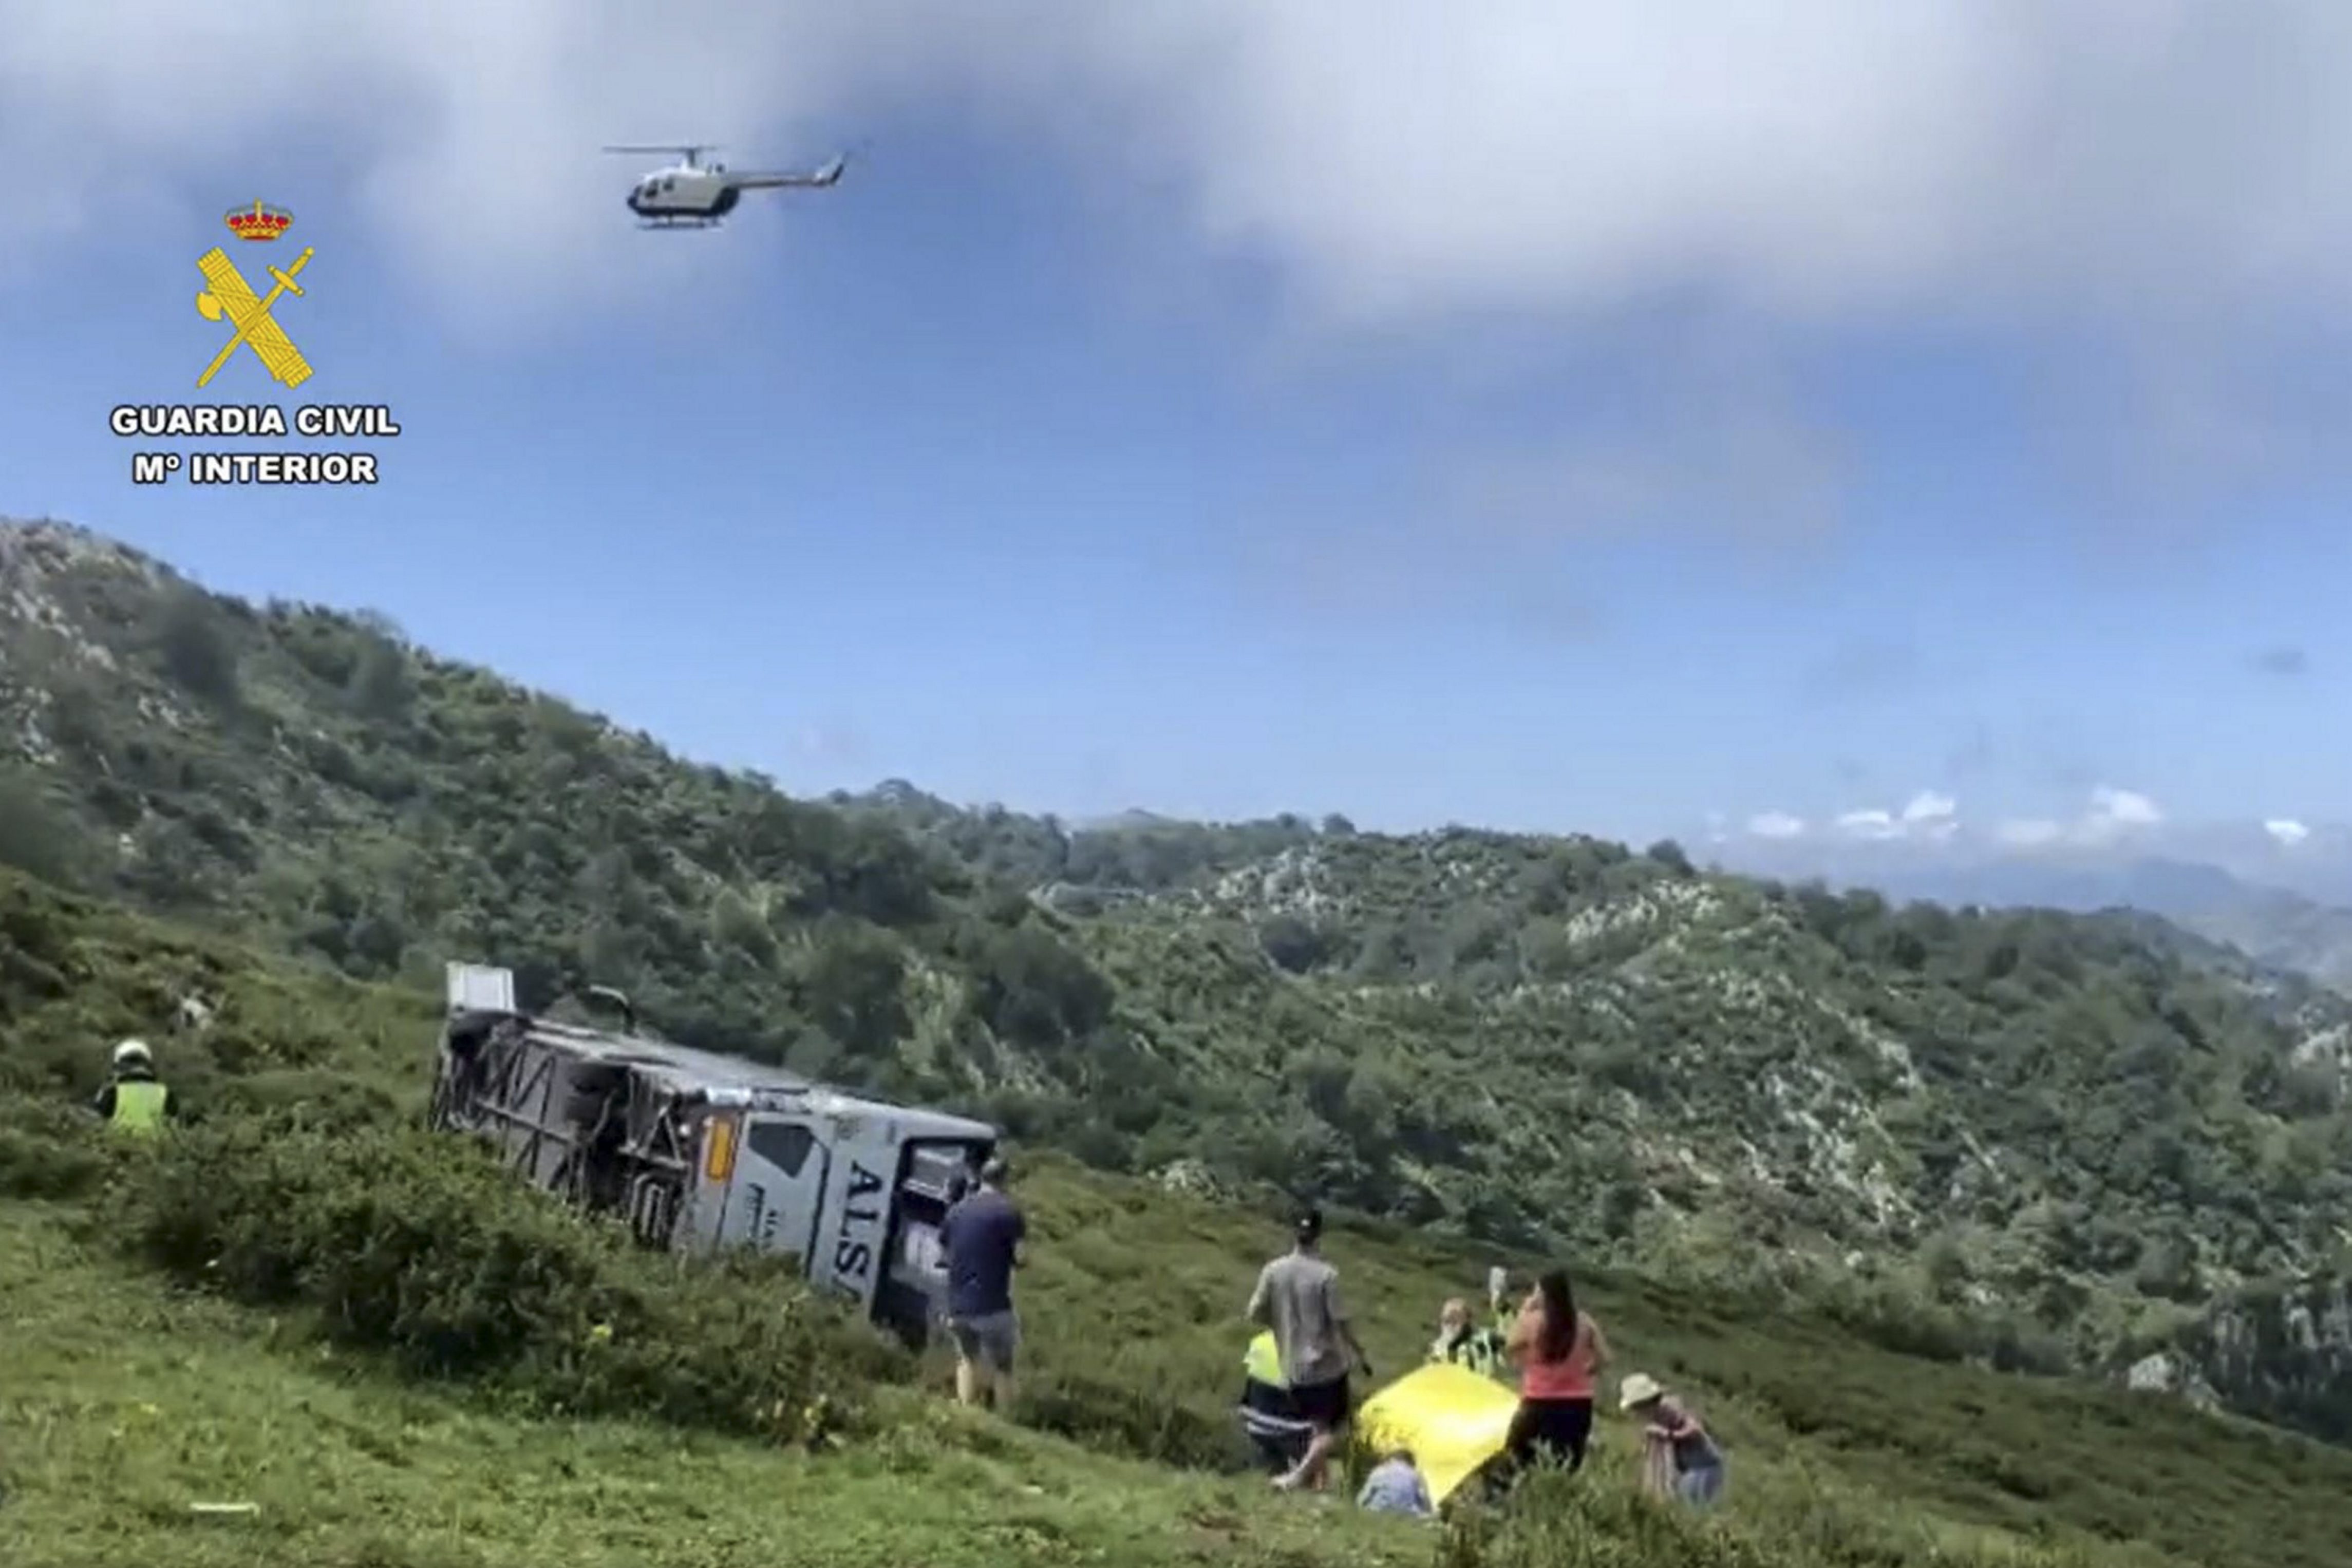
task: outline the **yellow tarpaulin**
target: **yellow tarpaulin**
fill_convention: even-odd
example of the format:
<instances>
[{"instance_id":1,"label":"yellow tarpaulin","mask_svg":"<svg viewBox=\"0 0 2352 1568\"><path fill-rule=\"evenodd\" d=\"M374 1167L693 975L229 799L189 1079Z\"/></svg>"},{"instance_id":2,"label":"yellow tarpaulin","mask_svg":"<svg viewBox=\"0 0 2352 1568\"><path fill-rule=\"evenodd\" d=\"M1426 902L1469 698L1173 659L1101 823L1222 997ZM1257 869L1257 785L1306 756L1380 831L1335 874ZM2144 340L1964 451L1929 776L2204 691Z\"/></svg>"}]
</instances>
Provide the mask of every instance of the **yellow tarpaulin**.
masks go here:
<instances>
[{"instance_id":1,"label":"yellow tarpaulin","mask_svg":"<svg viewBox=\"0 0 2352 1568\"><path fill-rule=\"evenodd\" d=\"M1433 1364L1403 1376L1367 1399L1357 1416L1359 1427L1365 1439L1377 1449L1410 1448L1434 1502L1441 1503L1466 1479L1504 1448L1517 1403L1516 1392L1495 1380L1449 1364Z\"/></svg>"}]
</instances>

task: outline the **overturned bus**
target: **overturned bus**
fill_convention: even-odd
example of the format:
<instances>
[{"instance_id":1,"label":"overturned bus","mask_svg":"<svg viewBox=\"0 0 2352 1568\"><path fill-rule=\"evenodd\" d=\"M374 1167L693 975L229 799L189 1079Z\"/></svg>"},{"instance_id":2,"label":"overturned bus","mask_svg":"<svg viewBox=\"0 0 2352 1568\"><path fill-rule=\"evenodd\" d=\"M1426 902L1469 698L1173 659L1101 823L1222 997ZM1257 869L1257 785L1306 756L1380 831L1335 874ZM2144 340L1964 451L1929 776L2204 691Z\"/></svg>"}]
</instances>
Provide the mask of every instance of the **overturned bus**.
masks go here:
<instances>
[{"instance_id":1,"label":"overturned bus","mask_svg":"<svg viewBox=\"0 0 2352 1568\"><path fill-rule=\"evenodd\" d=\"M452 963L430 1120L435 1128L467 1134L493 1146L515 1175L589 1211L620 1218L642 1245L686 1253L744 1245L792 1257L814 1288L854 1300L871 1319L919 1348L945 1306L938 1227L969 1176L996 1147L997 1130L982 1122L854 1097L781 1070L641 1035L625 997L599 990L624 1021L617 1032L571 1025L520 1011L509 970Z\"/></svg>"}]
</instances>

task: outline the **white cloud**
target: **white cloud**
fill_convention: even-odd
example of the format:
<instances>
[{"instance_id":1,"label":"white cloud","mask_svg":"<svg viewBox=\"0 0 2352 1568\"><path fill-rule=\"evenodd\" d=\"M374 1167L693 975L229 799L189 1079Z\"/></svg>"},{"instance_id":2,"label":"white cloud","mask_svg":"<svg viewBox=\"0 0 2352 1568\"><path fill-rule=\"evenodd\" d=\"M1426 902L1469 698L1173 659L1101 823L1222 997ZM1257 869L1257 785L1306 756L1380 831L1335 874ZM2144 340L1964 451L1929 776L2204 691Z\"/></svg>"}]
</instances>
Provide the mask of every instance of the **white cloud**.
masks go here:
<instances>
[{"instance_id":1,"label":"white cloud","mask_svg":"<svg viewBox=\"0 0 2352 1568\"><path fill-rule=\"evenodd\" d=\"M2167 819L2156 801L2141 792L2101 785L2091 790L2084 812L2070 821L2038 818L2011 819L1999 823L1993 831L1996 841L2013 849L2098 848L2148 832L2161 826Z\"/></svg>"},{"instance_id":2,"label":"white cloud","mask_svg":"<svg viewBox=\"0 0 2352 1568\"><path fill-rule=\"evenodd\" d=\"M1342 0L882 1L829 8L698 0L266 0L194 9L176 0L0 0L0 158L43 172L44 197L0 214L0 256L46 232L82 230L166 183L196 211L225 198L210 183L267 141L337 131L379 235L451 299L561 306L658 269L742 266L742 247L643 246L617 205L625 169L595 154L604 141L699 135L781 157L821 152L808 128L869 121L898 106L971 108L978 123L1035 131L1113 185L1147 189L1206 251L1269 261L1332 319L1392 321L1484 309L1607 313L1679 295L1781 324L1871 324L1906 308L2027 317L2052 307L2158 324L2260 298L2339 319L2352 304L2352 204L2310 198L2352 182L2352 7L2326 0L1804 0L1791 5L1392 1L1374 26ZM497 223L446 225L452 196L495 200Z\"/></svg>"},{"instance_id":3,"label":"white cloud","mask_svg":"<svg viewBox=\"0 0 2352 1568\"><path fill-rule=\"evenodd\" d=\"M1907 840L1939 842L1951 839L1959 829L1958 802L1953 797L1925 789L1915 795L1899 813L1875 808L1847 810L1833 820L1836 830L1849 837L1875 841Z\"/></svg>"},{"instance_id":4,"label":"white cloud","mask_svg":"<svg viewBox=\"0 0 2352 1568\"><path fill-rule=\"evenodd\" d=\"M2149 797L2135 791L2102 786L2092 790L2093 812L2126 826L2152 826L2163 821L2163 814Z\"/></svg>"},{"instance_id":5,"label":"white cloud","mask_svg":"<svg viewBox=\"0 0 2352 1568\"><path fill-rule=\"evenodd\" d=\"M1841 831L1853 837L1875 841L1885 841L1903 837L1906 828L1892 814L1883 810L1866 809L1846 811L1836 818L1836 825Z\"/></svg>"},{"instance_id":6,"label":"white cloud","mask_svg":"<svg viewBox=\"0 0 2352 1568\"><path fill-rule=\"evenodd\" d=\"M2064 824L2047 819L2011 819L2001 822L1995 828L1995 837L2000 842L2011 847L2023 849L2045 848L2059 843L2067 836Z\"/></svg>"},{"instance_id":7,"label":"white cloud","mask_svg":"<svg viewBox=\"0 0 2352 1568\"><path fill-rule=\"evenodd\" d=\"M1922 790L1912 799L1903 812L1904 821L1911 822L1938 821L1952 819L1957 813L1957 801L1953 797L1930 790Z\"/></svg>"},{"instance_id":8,"label":"white cloud","mask_svg":"<svg viewBox=\"0 0 2352 1568\"><path fill-rule=\"evenodd\" d=\"M2154 831L2167 820L2158 803L2142 792L2102 785L2090 791L2084 811L2070 821L2039 818L2014 818L1998 821L1990 831L1994 841L2011 849L2032 850L2063 846L2096 847ZM1834 818L1833 827L1845 837L1870 841L1945 844L1958 839L1964 826L1956 798L1931 789L1916 792L1898 813L1877 808L1851 810Z\"/></svg>"},{"instance_id":9,"label":"white cloud","mask_svg":"<svg viewBox=\"0 0 2352 1568\"><path fill-rule=\"evenodd\" d=\"M1958 831L1958 804L1954 797L1931 790L1922 790L1912 799L1902 814L1902 822L1907 834L1939 841L1950 839Z\"/></svg>"},{"instance_id":10,"label":"white cloud","mask_svg":"<svg viewBox=\"0 0 2352 1568\"><path fill-rule=\"evenodd\" d=\"M2303 822L2291 819L2273 819L2263 821L2263 830L2282 847L2292 848L2304 842L2310 835L2310 829Z\"/></svg>"},{"instance_id":11,"label":"white cloud","mask_svg":"<svg viewBox=\"0 0 2352 1568\"><path fill-rule=\"evenodd\" d=\"M1747 829L1751 835L1770 840L1788 840L1803 836L1807 825L1802 819L1784 811L1771 810L1759 813L1748 819Z\"/></svg>"},{"instance_id":12,"label":"white cloud","mask_svg":"<svg viewBox=\"0 0 2352 1568\"><path fill-rule=\"evenodd\" d=\"M2089 808L2074 826L2074 836L2083 842L2102 843L2134 831L2160 826L2164 819L2161 811L2148 796L2131 790L2099 785L2092 790Z\"/></svg>"}]
</instances>

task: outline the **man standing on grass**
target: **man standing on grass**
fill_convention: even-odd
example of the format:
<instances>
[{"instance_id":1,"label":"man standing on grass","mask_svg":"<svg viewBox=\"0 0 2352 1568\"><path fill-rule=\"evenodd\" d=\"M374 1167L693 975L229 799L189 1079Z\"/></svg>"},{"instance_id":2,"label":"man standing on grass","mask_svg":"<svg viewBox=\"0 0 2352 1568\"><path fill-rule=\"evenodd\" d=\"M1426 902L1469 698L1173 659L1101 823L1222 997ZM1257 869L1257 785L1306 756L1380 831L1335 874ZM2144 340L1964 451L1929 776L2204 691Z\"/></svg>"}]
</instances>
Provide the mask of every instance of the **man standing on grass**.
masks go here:
<instances>
[{"instance_id":1,"label":"man standing on grass","mask_svg":"<svg viewBox=\"0 0 2352 1568\"><path fill-rule=\"evenodd\" d=\"M958 1349L957 1392L960 1402L974 1406L989 1393L999 1414L1010 1410L1014 1394L1014 1364L1021 1333L1012 1298L1013 1271L1025 1261L1025 1219L1003 1190L1009 1175L1003 1159L992 1156L981 1168L979 1187L954 1203L942 1220L940 1238L949 1276L949 1325Z\"/></svg>"},{"instance_id":2,"label":"man standing on grass","mask_svg":"<svg viewBox=\"0 0 2352 1568\"><path fill-rule=\"evenodd\" d=\"M1311 1207L1297 1222L1293 1249L1264 1266L1246 1312L1251 1322L1272 1330L1297 1417L1308 1424L1313 1436L1297 1465L1273 1483L1280 1490L1325 1490L1331 1451L1347 1435L1353 1416L1349 1372L1359 1365L1369 1379L1373 1370L1354 1333L1339 1296L1336 1269L1318 1253L1323 1218Z\"/></svg>"}]
</instances>

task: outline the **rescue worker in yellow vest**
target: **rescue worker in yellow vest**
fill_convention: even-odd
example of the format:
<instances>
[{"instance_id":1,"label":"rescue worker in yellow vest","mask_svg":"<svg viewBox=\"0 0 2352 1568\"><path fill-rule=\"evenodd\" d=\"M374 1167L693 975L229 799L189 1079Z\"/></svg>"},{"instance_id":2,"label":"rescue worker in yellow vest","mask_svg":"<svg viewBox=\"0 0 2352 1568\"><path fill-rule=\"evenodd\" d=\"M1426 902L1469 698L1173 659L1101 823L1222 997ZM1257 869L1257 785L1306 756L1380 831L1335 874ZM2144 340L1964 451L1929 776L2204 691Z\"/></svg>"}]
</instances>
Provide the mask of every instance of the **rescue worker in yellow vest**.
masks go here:
<instances>
[{"instance_id":1,"label":"rescue worker in yellow vest","mask_svg":"<svg viewBox=\"0 0 2352 1568\"><path fill-rule=\"evenodd\" d=\"M157 1132L177 1113L169 1088L157 1079L148 1045L133 1038L121 1042L113 1051L113 1075L93 1100L93 1108L101 1119L125 1132L143 1135Z\"/></svg>"},{"instance_id":2,"label":"rescue worker in yellow vest","mask_svg":"<svg viewBox=\"0 0 2352 1568\"><path fill-rule=\"evenodd\" d=\"M1244 1433L1270 1473L1280 1475L1293 1469L1312 1437L1312 1427L1299 1418L1281 1367L1276 1340L1270 1330L1259 1333L1250 1343L1244 1361L1244 1386L1238 1411Z\"/></svg>"},{"instance_id":3,"label":"rescue worker in yellow vest","mask_svg":"<svg viewBox=\"0 0 2352 1568\"><path fill-rule=\"evenodd\" d=\"M1505 1305L1507 1274L1498 1268L1489 1272L1489 1306L1492 1326L1475 1324L1467 1300L1459 1297L1446 1301L1442 1309L1438 1333L1427 1354L1428 1363L1450 1363L1484 1376L1499 1376L1503 1370L1505 1343L1512 1316Z\"/></svg>"}]
</instances>

